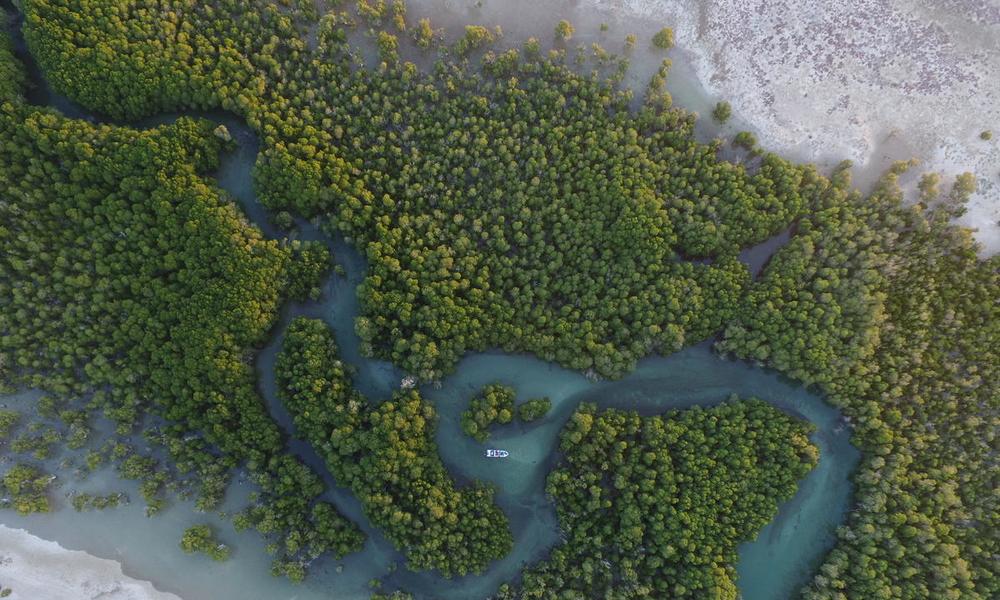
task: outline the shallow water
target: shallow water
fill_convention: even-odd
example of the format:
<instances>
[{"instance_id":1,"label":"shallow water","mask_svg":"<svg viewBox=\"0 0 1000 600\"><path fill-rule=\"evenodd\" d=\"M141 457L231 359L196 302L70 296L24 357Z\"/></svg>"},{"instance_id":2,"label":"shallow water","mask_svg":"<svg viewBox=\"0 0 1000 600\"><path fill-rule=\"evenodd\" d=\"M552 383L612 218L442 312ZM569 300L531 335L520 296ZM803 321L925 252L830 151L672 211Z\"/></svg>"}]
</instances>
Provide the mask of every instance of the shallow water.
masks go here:
<instances>
[{"instance_id":1,"label":"shallow water","mask_svg":"<svg viewBox=\"0 0 1000 600\"><path fill-rule=\"evenodd\" d=\"M544 494L544 478L555 462L558 431L580 401L636 409L648 414L695 405L713 405L733 394L758 397L817 425L812 439L820 449L820 464L801 482L797 496L782 506L777 517L755 540L740 546L738 587L746 600L784 599L807 580L833 542L833 530L842 521L851 503L850 473L859 457L837 412L816 395L774 373L714 356L706 343L667 357L645 359L630 376L614 382L592 382L580 374L531 357L486 352L466 357L440 386L421 388L440 413L437 440L443 460L458 482L480 479L498 486L497 502L509 518L515 541L513 552L482 575L446 581L433 573L411 573L403 567L404 560L367 520L352 495L332 482L315 453L304 443L291 439L290 447L325 477L331 488L326 496L370 535L363 551L339 561L321 559L311 566L308 580L298 587L269 575L269 558L259 535L237 532L217 515L196 513L191 502L175 502L157 517L146 519L141 502L102 512L75 513L62 501L63 508L51 514L20 517L9 511L0 512L0 522L101 557L120 560L127 575L153 582L158 589L174 592L189 600L239 598L277 598L303 600L368 598L370 578L384 579L385 589L404 588L421 598L484 598L502 582L514 579L525 565L542 559L559 538L554 508ZM328 241L347 274L327 280L321 301L287 305L271 339L256 357L260 391L276 420L293 436L290 418L276 399L273 366L287 322L300 315L322 318L335 330L343 359L356 368L355 383L370 399L382 400L398 387L403 374L388 363L362 357L352 323L359 309L354 291L364 274L364 259L340 240ZM482 445L463 435L457 423L465 403L484 383L501 382L516 387L519 400L548 395L554 406L547 419L532 425L514 424L497 429L489 445L510 450L511 457L502 461L485 459ZM250 173L258 149L255 135L244 125L226 114L203 115L226 124L240 148L225 156L216 178L270 238L280 236L253 195ZM221 564L182 553L176 545L185 526L205 521L216 525L221 539L235 548L232 560ZM138 499L137 487L106 468L81 483L62 473L63 490L126 492ZM76 106L52 93L41 82L33 97L76 117L89 117ZM755 272L783 240L780 236L743 255ZM239 481L231 487L223 510L235 510L242 506L253 486ZM38 394L27 391L1 401L30 408ZM321 238L316 228L301 222L300 238ZM175 117L165 115L140 124L148 127Z\"/></svg>"}]
</instances>

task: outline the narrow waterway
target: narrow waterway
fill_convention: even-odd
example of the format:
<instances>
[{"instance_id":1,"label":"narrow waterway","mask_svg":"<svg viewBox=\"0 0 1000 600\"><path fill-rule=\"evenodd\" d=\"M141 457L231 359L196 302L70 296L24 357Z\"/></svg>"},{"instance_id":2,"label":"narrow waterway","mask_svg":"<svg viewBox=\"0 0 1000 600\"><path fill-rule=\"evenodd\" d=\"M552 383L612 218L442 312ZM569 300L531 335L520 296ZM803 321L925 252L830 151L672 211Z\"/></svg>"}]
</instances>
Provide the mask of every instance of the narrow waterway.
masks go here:
<instances>
[{"instance_id":1,"label":"narrow waterway","mask_svg":"<svg viewBox=\"0 0 1000 600\"><path fill-rule=\"evenodd\" d=\"M352 323L359 310L355 290L365 273L364 258L340 240L327 240L346 273L329 277L319 301L285 306L270 342L258 354L256 362L260 390L274 417L291 436L290 447L325 477L331 488L327 496L370 535L364 550L339 561L322 559L310 567L311 577L299 587L271 576L263 541L254 533L237 533L220 516L197 513L190 502L175 502L160 515L147 520L139 503L101 512L78 514L60 500L61 509L51 514L20 517L9 511L0 512L0 523L23 529L64 546L122 562L125 573L190 600L265 598L305 600L368 598L368 580L383 579L386 589L404 588L419 598L485 599L502 582L512 580L524 566L542 559L559 538L554 508L544 493L544 479L556 461L557 434L580 401L634 409L650 414L673 408L716 404L732 394L755 396L815 424L814 442L820 448L820 464L801 482L798 492L754 541L741 545L738 586L745 600L771 600L789 597L811 574L833 542L834 531L849 509L852 494L849 476L860 455L849 443L850 433L837 412L818 396L776 374L744 363L720 359L706 343L669 356L641 360L635 372L618 381L593 382L577 373L532 357L483 352L463 359L454 375L421 390L439 412L437 439L443 461L457 481L484 480L498 487L497 502L509 517L515 541L513 552L482 575L446 580L433 573L409 573L403 559L364 517L354 497L332 481L313 450L295 439L289 416L276 399L273 364L288 322L300 314L324 319L335 330L344 360L354 366L356 385L374 401L389 397L404 375L388 363L362 357ZM466 402L484 383L501 382L516 387L519 400L545 395L553 401L553 410L545 420L532 426L517 424L499 428L489 444L509 450L512 456L503 462L484 459L482 446L462 434L457 422ZM283 235L267 219L253 192L250 174L258 150L256 136L245 125L226 114L199 114L225 124L240 147L225 157L215 179L242 207L247 216L272 238ZM217 525L223 540L236 548L232 559L223 564L183 554L176 545L185 526L204 521ZM138 499L135 483L120 481L112 470L103 470L78 483L68 473L59 473L63 491L126 491ZM33 68L36 89L30 97L75 117L96 119L66 100L50 92ZM743 253L743 258L756 271L786 236ZM230 490L223 510L237 510L245 503L252 486L238 481ZM28 391L1 400L29 410L39 393ZM315 227L300 222L299 237L325 239ZM171 114L137 124L145 127L174 119Z\"/></svg>"}]
</instances>

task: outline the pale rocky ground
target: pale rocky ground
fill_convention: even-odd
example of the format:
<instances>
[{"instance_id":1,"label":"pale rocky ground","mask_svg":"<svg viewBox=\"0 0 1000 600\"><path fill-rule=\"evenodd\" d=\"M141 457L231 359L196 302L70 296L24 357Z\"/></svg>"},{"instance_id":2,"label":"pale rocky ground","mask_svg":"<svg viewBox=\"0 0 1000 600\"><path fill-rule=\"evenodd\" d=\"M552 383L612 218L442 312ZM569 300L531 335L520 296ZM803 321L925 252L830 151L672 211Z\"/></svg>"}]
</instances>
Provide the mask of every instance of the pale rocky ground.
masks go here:
<instances>
[{"instance_id":1,"label":"pale rocky ground","mask_svg":"<svg viewBox=\"0 0 1000 600\"><path fill-rule=\"evenodd\" d=\"M59 544L41 539L22 530L0 525L0 586L13 590L8 600L180 600L178 596L157 591L150 583L133 579L123 574L120 563L95 557L84 552L64 549Z\"/></svg>"},{"instance_id":2,"label":"pale rocky ground","mask_svg":"<svg viewBox=\"0 0 1000 600\"><path fill-rule=\"evenodd\" d=\"M659 21L674 28L678 47L709 94L730 101L738 117L757 134L763 146L787 156L828 166L848 157L859 167L858 183L865 185L892 160L915 157L922 161L917 171L935 170L951 176L969 170L977 175L979 187L962 222L979 229L977 237L990 255L1000 249L1000 0L854 0L838 2L819 0L581 0L586 3L619 15ZM993 141L982 141L978 135L986 129L994 132Z\"/></svg>"}]
</instances>

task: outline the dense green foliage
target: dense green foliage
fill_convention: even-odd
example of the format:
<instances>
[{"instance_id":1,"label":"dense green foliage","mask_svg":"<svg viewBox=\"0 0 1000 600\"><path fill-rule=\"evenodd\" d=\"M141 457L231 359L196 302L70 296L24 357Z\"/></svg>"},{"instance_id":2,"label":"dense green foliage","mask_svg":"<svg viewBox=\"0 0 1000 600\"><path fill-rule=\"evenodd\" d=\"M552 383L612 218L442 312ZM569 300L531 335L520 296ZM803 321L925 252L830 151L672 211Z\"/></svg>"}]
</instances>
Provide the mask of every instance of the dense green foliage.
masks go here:
<instances>
[{"instance_id":1,"label":"dense green foliage","mask_svg":"<svg viewBox=\"0 0 1000 600\"><path fill-rule=\"evenodd\" d=\"M219 561L224 561L229 558L231 551L229 547L217 541L212 529L209 525L203 524L189 527L184 532L180 542L180 546L183 551L187 553L201 552L209 556L214 560Z\"/></svg>"},{"instance_id":2,"label":"dense green foliage","mask_svg":"<svg viewBox=\"0 0 1000 600\"><path fill-rule=\"evenodd\" d=\"M755 174L715 158L716 147L695 142L692 116L671 108L663 87L666 66L656 78L641 112L634 114L628 109L629 93L614 90L611 82L573 74L562 51L543 58L535 41L521 54L486 55L494 76L484 77L442 60L431 74L419 74L405 64L389 64L382 70L355 69L339 17L323 17L317 25L315 50L308 49L296 29L306 16L254 3L118 2L91 0L69 12L63 0L26 0L26 40L56 88L89 107L124 118L167 110L220 107L240 113L261 134L263 149L254 174L259 197L272 208L332 216L335 226L367 254L371 270L359 292L363 314L357 325L369 353L391 359L422 379L440 378L465 352L493 347L528 351L574 368L619 376L650 351L668 353L711 334L730 318L749 276L734 257L736 249L774 234L802 211L818 178L813 171L768 155ZM679 262L679 254L716 257L710 264ZM473 42L483 35L473 27Z\"/></svg>"},{"instance_id":3,"label":"dense green foliage","mask_svg":"<svg viewBox=\"0 0 1000 600\"><path fill-rule=\"evenodd\" d=\"M39 423L32 423L26 430L15 438L11 440L10 447L13 452L24 454L30 453L37 460L44 460L51 457L54 445L63 439L58 431L51 427L43 426Z\"/></svg>"},{"instance_id":4,"label":"dense green foliage","mask_svg":"<svg viewBox=\"0 0 1000 600\"><path fill-rule=\"evenodd\" d=\"M124 493L113 493L101 495L97 495L86 493L73 493L71 500L72 507L78 512L90 510L102 510L119 506L121 503L129 501L127 497Z\"/></svg>"},{"instance_id":5,"label":"dense green foliage","mask_svg":"<svg viewBox=\"0 0 1000 600\"><path fill-rule=\"evenodd\" d=\"M478 25L469 25L465 27L465 34L454 46L455 52L460 56L466 55L473 51L488 45L496 40L495 34L485 27Z\"/></svg>"},{"instance_id":6,"label":"dense green foliage","mask_svg":"<svg viewBox=\"0 0 1000 600\"><path fill-rule=\"evenodd\" d=\"M581 370L619 376L644 354L669 352L726 328L721 350L764 363L822 389L855 422L865 458L857 478L859 505L806 596L813 598L994 598L1000 593L993 563L1000 550L995 464L998 397L998 259L979 261L967 234L947 225L974 181L969 176L941 203L933 175L920 183L922 208L904 209L890 181L869 199L848 193L845 171L825 180L813 170L764 154L750 169L717 160L717 146L695 142L692 116L672 108L661 68L636 113L614 81L571 73L561 50L543 57L535 40L518 52L485 51L495 35L474 27L449 50L472 65L484 50L481 75L442 59L428 75L389 55L379 69L358 68L340 16L321 17L308 45L303 36L315 13L261 2L160 0L24 0L27 41L55 88L95 110L125 118L188 108L222 108L239 114L260 134L262 149L254 174L258 195L273 209L326 218L367 256L370 271L359 291L363 314L356 326L368 353L391 359L422 379L440 378L465 352L493 347L530 353ZM267 328L283 282L304 295L316 285L293 285L287 250L258 239L219 210L209 233L165 230L200 249L192 270L222 268L216 246L236 239L233 262L254 265L227 276L154 284L184 254L166 252L110 274L76 267L113 264L139 236L160 253L160 241L148 241L160 215L144 202L113 210L154 172L166 183L145 195L202 196L196 172L209 169L218 148L196 121L145 133L98 128L3 104L0 165L1 300L17 302L0 310L0 383L38 384L41 371L54 391L72 390L80 371L94 383L110 412L127 422L151 401L181 423L177 432L200 431L223 449L256 434L246 448L273 448L241 359ZM319 483L292 460L253 461L268 489L312 499ZM735 251L768 237L801 217L796 234L753 286ZM178 318L174 300L190 290L203 291L183 312L182 339L162 341L166 327L153 310ZM0 103L13 99L20 70L1 50ZM280 512L256 512L253 521L274 532L301 522ZM125 137L148 162L107 151L108 140ZM374 28L390 16L386 3L370 2L364 20ZM423 415L420 401L406 394L385 405ZM420 46L429 46L436 34L427 21L411 29ZM754 135L743 131L732 141L755 156L761 152ZM85 210L112 191L121 182L106 213ZM331 461L328 424L314 427ZM415 537L416 523L386 527ZM412 433L414 447L425 448L426 432ZM196 349L179 364L179 349ZM304 515L308 499L291 512Z\"/></svg>"},{"instance_id":7,"label":"dense green foliage","mask_svg":"<svg viewBox=\"0 0 1000 600\"><path fill-rule=\"evenodd\" d=\"M575 32L574 26L568 20L561 20L555 25L554 33L557 40L566 41L570 40Z\"/></svg>"},{"instance_id":8,"label":"dense green foliage","mask_svg":"<svg viewBox=\"0 0 1000 600\"><path fill-rule=\"evenodd\" d=\"M758 152L758 141L756 137L752 132L746 131L740 131L733 138L732 143L734 146L739 147L751 152Z\"/></svg>"},{"instance_id":9,"label":"dense green foliage","mask_svg":"<svg viewBox=\"0 0 1000 600\"><path fill-rule=\"evenodd\" d=\"M918 185L920 203L925 208L932 202L940 196L940 184L941 178L938 173L930 172L922 175Z\"/></svg>"},{"instance_id":10,"label":"dense green foliage","mask_svg":"<svg viewBox=\"0 0 1000 600\"><path fill-rule=\"evenodd\" d=\"M411 594L401 591L396 591L389 594L381 594L377 593L371 595L369 600L413 600L413 596Z\"/></svg>"},{"instance_id":11,"label":"dense green foliage","mask_svg":"<svg viewBox=\"0 0 1000 600\"><path fill-rule=\"evenodd\" d=\"M896 180L907 164L895 167L869 198L848 192L847 171L840 171L814 213L801 220L797 234L774 258L752 290L739 319L728 327L720 349L762 362L807 383L816 383L855 423L855 442L866 455L855 477L859 510L853 511L837 545L804 596L809 599L862 598L996 598L1000 593L995 561L1000 548L1000 508L995 484L997 415L1000 408L1000 259L979 260L968 232L949 224L949 218L962 213L962 201L970 191L966 177L948 196L927 208L903 206ZM925 203L934 200L937 180L924 187Z\"/></svg>"},{"instance_id":12,"label":"dense green foliage","mask_svg":"<svg viewBox=\"0 0 1000 600\"><path fill-rule=\"evenodd\" d=\"M0 35L0 102L18 101L22 91L25 80L23 67L13 54L9 38L5 35ZM5 17L6 13L0 10L0 17Z\"/></svg>"},{"instance_id":13,"label":"dense green foliage","mask_svg":"<svg viewBox=\"0 0 1000 600\"><path fill-rule=\"evenodd\" d=\"M298 318L290 323L275 367L280 396L292 415L298 435L311 443L325 460L333 477L356 494L370 519L406 555L410 569L437 569L447 576L481 572L488 563L507 554L513 541L504 515L493 503L493 490L479 484L457 489L441 462L434 439L437 418L433 406L422 399L416 391L402 392L374 407L355 389L339 357L333 334L322 321Z\"/></svg>"},{"instance_id":14,"label":"dense green foliage","mask_svg":"<svg viewBox=\"0 0 1000 600\"><path fill-rule=\"evenodd\" d=\"M526 570L519 598L736 599L735 574L736 544L751 539L776 514L778 503L793 496L798 482L817 462L817 449L808 442L809 427L759 400L731 401L710 409L695 408L644 418L635 413L616 410L599 412L595 404L584 404L573 415L561 435L562 464L548 476L547 491L557 501L557 511L565 539L544 563Z\"/></svg>"},{"instance_id":15,"label":"dense green foliage","mask_svg":"<svg viewBox=\"0 0 1000 600\"><path fill-rule=\"evenodd\" d=\"M333 267L330 252L322 242L293 240L290 245L292 252L293 259L289 265L288 282L285 291L288 297L301 300L310 299L317 300L321 294L320 283Z\"/></svg>"},{"instance_id":16,"label":"dense green foliage","mask_svg":"<svg viewBox=\"0 0 1000 600\"><path fill-rule=\"evenodd\" d=\"M164 435L204 451L195 467L209 478L245 462L264 491L262 503L251 508L252 522L263 532L301 541L294 551L286 542L281 560L305 560L329 549L339 555L360 547L362 535L344 520L341 540L326 538L310 512L323 486L317 476L285 453L282 437L256 393L248 354L270 327L284 290L309 290L325 267L313 245L290 247L262 238L221 192L200 175L217 167L221 140L212 134L213 123L186 118L148 131L94 125L16 103L0 103L0 339L0 378L6 386L39 387L62 396L86 397L127 432L146 412L154 411L171 423ZM24 433L20 445L44 456L55 432ZM144 477L144 493L156 511L162 479ZM84 438L86 421L68 415ZM293 265L299 255L308 259L304 266Z\"/></svg>"},{"instance_id":17,"label":"dense green foliage","mask_svg":"<svg viewBox=\"0 0 1000 600\"><path fill-rule=\"evenodd\" d=\"M512 421L514 414L514 405L515 391L511 387L498 384L485 385L477 396L470 400L468 408L461 415L461 428L464 433L482 443L488 439L490 434L489 429L492 424L506 424Z\"/></svg>"},{"instance_id":18,"label":"dense green foliage","mask_svg":"<svg viewBox=\"0 0 1000 600\"><path fill-rule=\"evenodd\" d=\"M551 408L551 401L547 398L533 398L521 404L517 407L517 414L519 419L523 422L532 422L542 418L548 413Z\"/></svg>"},{"instance_id":19,"label":"dense green foliage","mask_svg":"<svg viewBox=\"0 0 1000 600\"><path fill-rule=\"evenodd\" d=\"M49 512L51 508L48 489L55 477L43 473L33 466L21 463L17 463L7 469L0 479L0 496L5 500L0 503L0 507L10 506L22 515L44 512Z\"/></svg>"},{"instance_id":20,"label":"dense green foliage","mask_svg":"<svg viewBox=\"0 0 1000 600\"><path fill-rule=\"evenodd\" d=\"M20 415L18 412L9 410L0 410L0 445L6 442L8 438L20 419Z\"/></svg>"},{"instance_id":21,"label":"dense green foliage","mask_svg":"<svg viewBox=\"0 0 1000 600\"><path fill-rule=\"evenodd\" d=\"M732 108L729 102L725 101L721 101L717 103L712 112L713 118L720 123L725 123L732 117Z\"/></svg>"},{"instance_id":22,"label":"dense green foliage","mask_svg":"<svg viewBox=\"0 0 1000 600\"><path fill-rule=\"evenodd\" d=\"M656 33L652 38L652 42L655 47L662 49L671 49L674 45L674 33L672 29L665 27Z\"/></svg>"}]
</instances>

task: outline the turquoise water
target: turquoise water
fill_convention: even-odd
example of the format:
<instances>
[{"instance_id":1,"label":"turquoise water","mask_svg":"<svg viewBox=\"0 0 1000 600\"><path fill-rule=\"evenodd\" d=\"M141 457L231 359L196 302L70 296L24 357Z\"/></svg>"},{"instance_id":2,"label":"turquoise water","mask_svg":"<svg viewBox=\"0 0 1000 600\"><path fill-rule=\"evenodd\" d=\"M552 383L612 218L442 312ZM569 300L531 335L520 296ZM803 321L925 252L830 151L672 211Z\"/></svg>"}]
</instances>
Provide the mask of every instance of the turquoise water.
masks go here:
<instances>
[{"instance_id":1,"label":"turquoise water","mask_svg":"<svg viewBox=\"0 0 1000 600\"><path fill-rule=\"evenodd\" d=\"M515 542L513 552L482 575L446 580L433 573L407 572L403 559L366 519L353 495L333 483L314 451L291 436L290 447L328 480L329 498L370 536L364 550L339 561L321 560L310 566L311 577L300 587L269 576L269 559L257 534L239 534L216 515L197 514L190 502L176 502L156 518L146 519L140 502L104 512L77 514L66 507L50 515L23 517L0 511L0 523L22 528L68 547L122 562L125 573L192 600L267 598L295 600L367 598L369 579L383 578L386 589L405 588L420 598L469 599L487 597L500 583L514 579L525 565L542 559L559 538L553 504L544 495L544 478L556 462L557 433L576 406L583 401L656 413L672 408L715 404L734 394L758 397L817 425L812 438L820 450L820 463L801 483L798 492L754 541L740 546L738 587L746 600L771 600L789 597L807 579L833 542L834 529L842 522L851 501L850 473L859 458L838 412L812 393L774 373L715 356L706 343L672 355L645 359L630 376L614 382L593 382L579 374L532 357L486 352L466 357L439 387L425 386L421 391L436 405L440 417L437 440L442 459L458 482L476 479L495 483L498 503L510 519ZM327 280L321 301L286 305L269 343L256 356L260 390L275 419L294 437L290 419L275 397L273 362L289 319L302 315L324 319L335 330L344 360L356 368L356 385L373 400L387 398L405 375L387 363L362 357L352 323L359 309L354 291L365 272L364 259L340 240L326 240L347 273ZM554 408L546 419L530 426L515 424L497 429L489 445L510 450L511 457L500 462L483 457L483 446L462 435L457 421L467 399L486 383L503 382L517 388L518 400L548 395ZM267 236L280 237L253 194L250 172L258 150L254 133L230 115L202 115L227 125L240 147L225 157L216 178ZM232 559L224 565L183 554L176 545L183 528L198 521L217 524L223 540L236 548ZM59 473L63 491L126 491L138 499L137 487L105 469L78 483L69 473ZM39 88L31 97L77 117L94 118L48 90L34 71ZM778 238L743 254L755 272L782 239ZM228 493L224 510L238 509L253 487L239 480ZM29 391L0 400L15 406L30 407L39 394ZM300 238L324 239L315 227L300 222ZM173 119L165 115L139 124L146 127Z\"/></svg>"}]
</instances>

